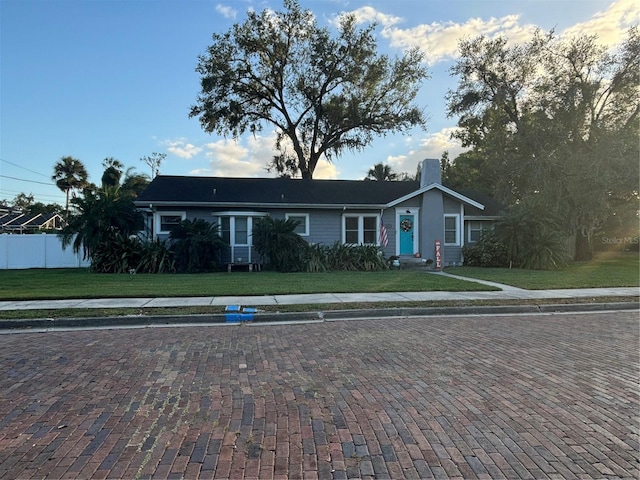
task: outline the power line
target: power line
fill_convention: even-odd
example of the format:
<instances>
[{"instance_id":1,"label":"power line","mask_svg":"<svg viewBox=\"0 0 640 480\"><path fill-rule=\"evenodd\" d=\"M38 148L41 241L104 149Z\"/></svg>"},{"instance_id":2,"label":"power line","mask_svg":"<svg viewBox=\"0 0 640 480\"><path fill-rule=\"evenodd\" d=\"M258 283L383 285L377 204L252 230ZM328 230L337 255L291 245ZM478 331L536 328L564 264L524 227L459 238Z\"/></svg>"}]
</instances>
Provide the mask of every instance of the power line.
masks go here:
<instances>
[{"instance_id":1,"label":"power line","mask_svg":"<svg viewBox=\"0 0 640 480\"><path fill-rule=\"evenodd\" d=\"M37 192L30 191L28 194L33 196L37 198L64 199L65 196L62 192L58 195L45 194ZM0 186L0 197L8 195L9 196L14 196L22 193L26 194L28 192L2 188Z\"/></svg>"},{"instance_id":2,"label":"power line","mask_svg":"<svg viewBox=\"0 0 640 480\"><path fill-rule=\"evenodd\" d=\"M5 178L20 181L31 183L35 183L50 186L55 186L55 184L51 183L47 183L43 182L19 178L10 176L2 175L0 175L1 178Z\"/></svg>"},{"instance_id":3,"label":"power line","mask_svg":"<svg viewBox=\"0 0 640 480\"><path fill-rule=\"evenodd\" d=\"M38 175L42 176L46 178L50 178L48 176L41 173L27 168L12 162L2 158L0 158L0 161L22 169Z\"/></svg>"}]
</instances>

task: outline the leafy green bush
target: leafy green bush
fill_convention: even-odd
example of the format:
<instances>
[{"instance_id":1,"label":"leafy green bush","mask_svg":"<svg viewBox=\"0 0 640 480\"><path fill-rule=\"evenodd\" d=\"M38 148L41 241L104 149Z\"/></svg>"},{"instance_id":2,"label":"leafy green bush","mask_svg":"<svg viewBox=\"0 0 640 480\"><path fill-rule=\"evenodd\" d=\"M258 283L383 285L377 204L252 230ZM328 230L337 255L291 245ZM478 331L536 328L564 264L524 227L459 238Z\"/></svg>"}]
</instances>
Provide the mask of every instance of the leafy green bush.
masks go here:
<instances>
[{"instance_id":1,"label":"leafy green bush","mask_svg":"<svg viewBox=\"0 0 640 480\"><path fill-rule=\"evenodd\" d=\"M509 212L498 221L496 228L497 237L506 247L510 266L516 266L529 269L548 269L557 268L566 264L568 260L566 237L560 221L550 216L548 212L536 204L523 204L513 206Z\"/></svg>"},{"instance_id":2,"label":"leafy green bush","mask_svg":"<svg viewBox=\"0 0 640 480\"><path fill-rule=\"evenodd\" d=\"M290 219L285 220L268 217L263 217L254 224L252 235L254 248L265 261L268 268L282 272L294 272L304 270L308 244L294 231L300 222Z\"/></svg>"},{"instance_id":3,"label":"leafy green bush","mask_svg":"<svg viewBox=\"0 0 640 480\"><path fill-rule=\"evenodd\" d=\"M110 239L106 239L93 251L90 268L93 272L102 273L163 273L174 272L175 268L172 255L167 247L166 242L158 240L152 241L143 240L134 235L126 237L119 233L114 233Z\"/></svg>"},{"instance_id":4,"label":"leafy green bush","mask_svg":"<svg viewBox=\"0 0 640 480\"><path fill-rule=\"evenodd\" d=\"M326 249L327 269L337 271L377 271L389 269L387 263L379 247L372 245L350 245L336 242L331 246Z\"/></svg>"},{"instance_id":5,"label":"leafy green bush","mask_svg":"<svg viewBox=\"0 0 640 480\"><path fill-rule=\"evenodd\" d=\"M120 232L113 232L109 237L103 237L102 242L95 246L92 250L90 269L95 272L100 273L125 273L136 269L141 257L141 250L139 242L135 236L130 237L122 235Z\"/></svg>"},{"instance_id":6,"label":"leafy green bush","mask_svg":"<svg viewBox=\"0 0 640 480\"><path fill-rule=\"evenodd\" d=\"M308 246L305 253L304 258L305 270L308 272L324 272L328 271L329 259L329 249L327 246L320 244L313 244Z\"/></svg>"},{"instance_id":7,"label":"leafy green bush","mask_svg":"<svg viewBox=\"0 0 640 480\"><path fill-rule=\"evenodd\" d=\"M493 232L485 232L479 241L474 245L465 245L462 250L464 259L465 266L489 267L505 267L509 265L509 260L506 246L500 241Z\"/></svg>"},{"instance_id":8,"label":"leafy green bush","mask_svg":"<svg viewBox=\"0 0 640 480\"><path fill-rule=\"evenodd\" d=\"M563 267L567 265L570 259L566 247L566 238L558 231L542 226L533 232L531 237L522 250L522 254L520 266L527 269L543 270Z\"/></svg>"},{"instance_id":9,"label":"leafy green bush","mask_svg":"<svg viewBox=\"0 0 640 480\"><path fill-rule=\"evenodd\" d=\"M186 219L172 229L169 239L174 257L176 270L180 272L190 273L207 272L215 270L222 258L222 254L228 246L218 234L218 226L203 219L194 219L193 221Z\"/></svg>"},{"instance_id":10,"label":"leafy green bush","mask_svg":"<svg viewBox=\"0 0 640 480\"><path fill-rule=\"evenodd\" d=\"M175 272L175 264L172 253L169 249L166 242L158 239L151 241L144 241L140 242L140 260L137 267L138 273L168 273Z\"/></svg>"}]
</instances>

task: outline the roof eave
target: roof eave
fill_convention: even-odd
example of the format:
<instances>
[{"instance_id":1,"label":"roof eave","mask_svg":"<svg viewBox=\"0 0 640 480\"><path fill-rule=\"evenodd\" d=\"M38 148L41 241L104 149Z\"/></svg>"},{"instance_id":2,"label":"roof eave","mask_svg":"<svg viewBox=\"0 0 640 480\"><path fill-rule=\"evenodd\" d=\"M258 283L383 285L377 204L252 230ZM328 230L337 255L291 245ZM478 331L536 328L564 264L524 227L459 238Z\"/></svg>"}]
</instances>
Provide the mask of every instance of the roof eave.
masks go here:
<instances>
[{"instance_id":1,"label":"roof eave","mask_svg":"<svg viewBox=\"0 0 640 480\"><path fill-rule=\"evenodd\" d=\"M170 201L135 201L134 203L138 208L143 208L151 206L158 207L177 207L226 208L253 208L276 209L288 208L323 209L380 209L385 208L385 204L323 204L299 203L270 203L248 202L192 202Z\"/></svg>"},{"instance_id":2,"label":"roof eave","mask_svg":"<svg viewBox=\"0 0 640 480\"><path fill-rule=\"evenodd\" d=\"M390 208L433 189L437 189L463 202L480 210L484 210L484 205L442 185L437 183L432 183L391 202L386 205L386 208Z\"/></svg>"}]
</instances>

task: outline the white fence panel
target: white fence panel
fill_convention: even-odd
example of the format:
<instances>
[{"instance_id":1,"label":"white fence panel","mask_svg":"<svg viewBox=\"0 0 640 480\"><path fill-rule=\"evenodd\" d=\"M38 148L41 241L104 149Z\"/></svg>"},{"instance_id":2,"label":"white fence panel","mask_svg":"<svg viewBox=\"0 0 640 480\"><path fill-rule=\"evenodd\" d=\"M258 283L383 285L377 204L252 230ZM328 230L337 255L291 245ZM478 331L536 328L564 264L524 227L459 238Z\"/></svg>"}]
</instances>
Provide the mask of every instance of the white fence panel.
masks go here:
<instances>
[{"instance_id":1,"label":"white fence panel","mask_svg":"<svg viewBox=\"0 0 640 480\"><path fill-rule=\"evenodd\" d=\"M75 254L71 246L63 250L61 241L57 235L51 234L16 235L12 234L0 234L0 269L56 268L83 268L89 266L89 261L82 258L82 253Z\"/></svg>"}]
</instances>

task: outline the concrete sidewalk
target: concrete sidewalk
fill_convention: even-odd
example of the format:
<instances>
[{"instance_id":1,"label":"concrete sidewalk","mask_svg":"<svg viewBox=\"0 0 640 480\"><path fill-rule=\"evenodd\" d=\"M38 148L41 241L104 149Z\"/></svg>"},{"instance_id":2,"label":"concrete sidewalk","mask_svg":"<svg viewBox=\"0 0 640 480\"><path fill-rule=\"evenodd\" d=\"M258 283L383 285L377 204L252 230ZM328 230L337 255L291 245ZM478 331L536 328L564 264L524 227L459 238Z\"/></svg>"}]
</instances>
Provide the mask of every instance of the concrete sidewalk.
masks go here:
<instances>
[{"instance_id":1,"label":"concrete sidewalk","mask_svg":"<svg viewBox=\"0 0 640 480\"><path fill-rule=\"evenodd\" d=\"M640 287L591 288L571 289L528 290L506 285L439 272L433 274L446 276L500 288L500 291L469 291L461 292L439 291L413 292L351 293L330 293L252 296L161 297L45 300L13 301L0 301L0 311L15 310L80 309L117 308L189 307L198 306L220 306L233 305L256 306L312 304L369 303L390 302L443 301L488 300L532 300L610 297L631 297L640 295Z\"/></svg>"}]
</instances>

